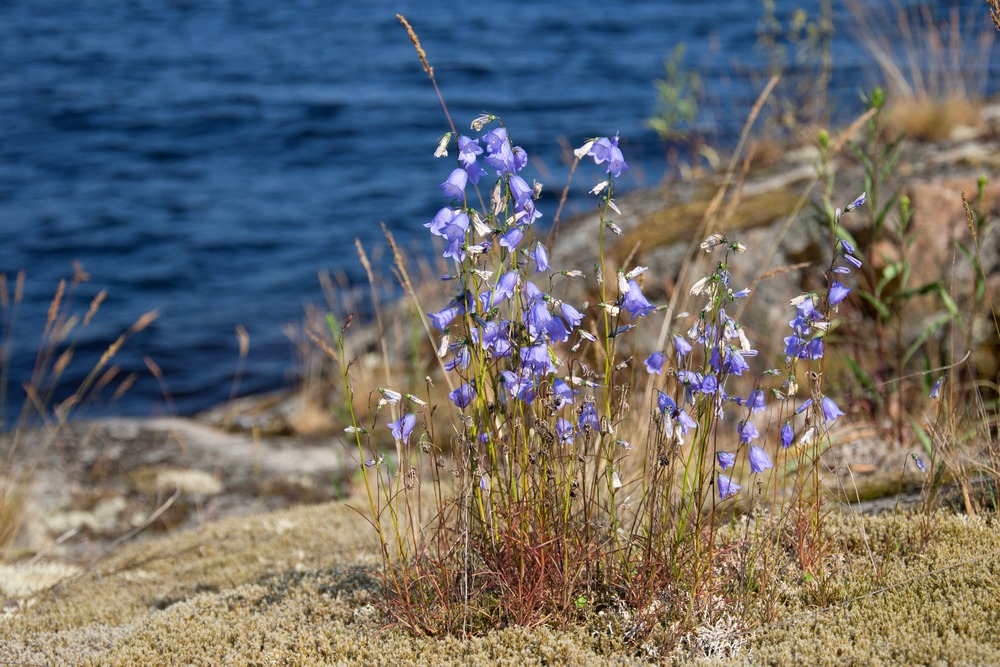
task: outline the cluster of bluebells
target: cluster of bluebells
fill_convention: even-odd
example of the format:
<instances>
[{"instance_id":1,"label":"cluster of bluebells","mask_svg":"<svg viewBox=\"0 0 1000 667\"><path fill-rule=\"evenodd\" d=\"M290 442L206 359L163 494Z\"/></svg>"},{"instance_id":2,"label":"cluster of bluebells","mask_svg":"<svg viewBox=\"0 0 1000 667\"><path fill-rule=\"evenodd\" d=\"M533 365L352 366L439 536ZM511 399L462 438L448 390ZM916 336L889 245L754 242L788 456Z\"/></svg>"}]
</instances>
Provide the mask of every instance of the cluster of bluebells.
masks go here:
<instances>
[{"instance_id":1,"label":"cluster of bluebells","mask_svg":"<svg viewBox=\"0 0 1000 667\"><path fill-rule=\"evenodd\" d=\"M513 144L507 131L492 115L475 119L471 128L480 133L487 125L496 125L477 137L444 135L435 156L446 156L449 145L458 145L457 165L439 187L446 203L424 227L445 242L444 258L454 260L455 270L441 278L457 285L452 298L443 308L427 315L442 337L438 352L446 370L459 374L462 383L448 395L455 408L475 415L477 398L486 392L478 383L495 380L496 399L530 406L543 397L559 443L572 444L577 436L601 430L601 421L593 398L579 396L580 387L596 387L594 381L569 375L558 377L562 364L559 344L579 345L597 339L581 327L584 316L573 304L560 300L539 285L552 285L555 274L570 278L582 277L581 271L555 271L550 264L548 249L540 242L531 242L531 227L543 216L537 207L542 185L528 183L520 174L528 162L526 150ZM616 136L592 139L576 152L579 158L590 157L608 176L595 190L617 211L610 198L612 179L628 169ZM639 319L655 310L635 280L643 269L630 272L622 281L618 300L605 306ZM409 413L388 425L395 439L406 444L415 421ZM486 423L474 425L480 439L494 437ZM483 211L478 210L469 202L482 202L482 192L490 192ZM482 372L485 364L492 365L489 373Z\"/></svg>"},{"instance_id":2,"label":"cluster of bluebells","mask_svg":"<svg viewBox=\"0 0 1000 667\"><path fill-rule=\"evenodd\" d=\"M751 476L761 473L774 466L760 441L761 435L753 416L767 409L767 393L758 381L746 396L728 391L731 378L747 375L750 368L747 360L757 355L743 329L727 312L728 307L749 295L749 288L736 291L732 287L727 263L730 253L742 253L746 248L720 234L712 234L700 246L708 253L721 248L726 254L712 274L697 281L691 289L691 295L705 297L706 303L685 334L673 338L673 354L676 366L672 373L687 405L701 404L709 420L723 420L726 406L736 406L743 412L734 429L740 449L745 448ZM832 272L837 278L831 280L824 300L815 294L805 294L792 300L796 316L789 322L792 332L785 339L786 379L781 391L774 389L769 393L783 401L796 393L796 366L801 359L810 362L823 358L829 312L835 311L851 291L838 278L862 265L849 241L842 240L837 245ZM821 394L817 388L811 397L800 404L794 414L809 413L811 424L798 439L799 445L807 445L816 438L821 428L844 414L832 399ZM681 444L687 432L698 426L670 397L659 392L658 407L667 437ZM737 494L742 487L727 474L719 471L715 477L716 488L722 500ZM655 351L644 362L649 374L662 374L668 355L663 351ZM797 440L791 416L780 427L780 446L788 448ZM726 472L735 465L738 454L721 450L715 457L720 469ZM862 205L866 198L862 195L844 210L849 211ZM763 376L782 375L779 369L764 371ZM842 213L838 210L835 217L838 222ZM705 356L693 355L697 349Z\"/></svg>"}]
</instances>

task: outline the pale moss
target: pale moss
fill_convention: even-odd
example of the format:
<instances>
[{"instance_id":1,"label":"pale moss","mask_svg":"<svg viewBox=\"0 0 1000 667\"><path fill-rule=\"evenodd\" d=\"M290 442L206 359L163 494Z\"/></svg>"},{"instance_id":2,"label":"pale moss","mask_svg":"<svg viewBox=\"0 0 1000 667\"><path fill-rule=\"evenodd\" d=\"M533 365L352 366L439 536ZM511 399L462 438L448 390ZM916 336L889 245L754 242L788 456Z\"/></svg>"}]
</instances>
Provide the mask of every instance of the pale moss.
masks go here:
<instances>
[{"instance_id":1,"label":"pale moss","mask_svg":"<svg viewBox=\"0 0 1000 667\"><path fill-rule=\"evenodd\" d=\"M299 664L487 665L556 664L565 665L674 663L721 664L1000 664L1000 596L999 533L984 520L947 514L934 525L935 537L922 550L920 517L831 515L827 524L841 557L830 559L827 582L835 600L860 598L820 613L807 609L814 592L794 568L783 568L782 616L769 627L748 631L731 616L699 631L668 656L652 642L636 643L594 629L504 628L465 640L411 637L399 629L387 628L380 612L377 581L369 572L378 563L370 529L363 518L343 504L327 504L220 522L127 548L91 570L37 596L33 604L7 616L0 628L0 661L95 665L238 664ZM879 580L872 563L886 562L885 575Z\"/></svg>"}]
</instances>

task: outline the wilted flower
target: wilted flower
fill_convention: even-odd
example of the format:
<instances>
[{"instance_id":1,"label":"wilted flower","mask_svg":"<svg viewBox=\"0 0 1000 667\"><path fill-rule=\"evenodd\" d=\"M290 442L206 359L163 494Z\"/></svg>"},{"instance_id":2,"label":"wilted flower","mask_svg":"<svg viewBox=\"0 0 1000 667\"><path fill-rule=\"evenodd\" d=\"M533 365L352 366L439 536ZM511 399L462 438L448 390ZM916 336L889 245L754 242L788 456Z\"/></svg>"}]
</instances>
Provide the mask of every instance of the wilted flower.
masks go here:
<instances>
[{"instance_id":1,"label":"wilted flower","mask_svg":"<svg viewBox=\"0 0 1000 667\"><path fill-rule=\"evenodd\" d=\"M742 487L731 480L731 478L722 474L717 474L717 484L719 492L720 500L724 500L728 497L737 494Z\"/></svg>"},{"instance_id":2,"label":"wilted flower","mask_svg":"<svg viewBox=\"0 0 1000 667\"><path fill-rule=\"evenodd\" d=\"M774 467L765 451L761 448L755 445L751 445L749 453L749 458L751 470L751 473L761 473L761 471Z\"/></svg>"},{"instance_id":3,"label":"wilted flower","mask_svg":"<svg viewBox=\"0 0 1000 667\"><path fill-rule=\"evenodd\" d=\"M400 393L390 389L379 387L378 391L385 399L390 405L394 405L399 402L402 397Z\"/></svg>"},{"instance_id":4,"label":"wilted flower","mask_svg":"<svg viewBox=\"0 0 1000 667\"><path fill-rule=\"evenodd\" d=\"M710 252L717 246L725 241L725 238L722 234L714 233L709 236L700 244L700 249Z\"/></svg>"},{"instance_id":5,"label":"wilted flower","mask_svg":"<svg viewBox=\"0 0 1000 667\"><path fill-rule=\"evenodd\" d=\"M619 476L617 472L612 470L611 475L611 485L613 490L617 490L622 487L622 483Z\"/></svg>"}]
</instances>

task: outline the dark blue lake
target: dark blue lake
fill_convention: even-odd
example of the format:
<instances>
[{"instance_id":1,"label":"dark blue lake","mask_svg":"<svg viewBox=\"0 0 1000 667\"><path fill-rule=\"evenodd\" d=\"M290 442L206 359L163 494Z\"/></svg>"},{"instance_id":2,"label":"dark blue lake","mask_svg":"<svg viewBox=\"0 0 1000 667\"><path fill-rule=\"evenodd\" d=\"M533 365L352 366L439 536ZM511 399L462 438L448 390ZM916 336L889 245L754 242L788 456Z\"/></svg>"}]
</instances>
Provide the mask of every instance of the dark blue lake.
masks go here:
<instances>
[{"instance_id":1,"label":"dark blue lake","mask_svg":"<svg viewBox=\"0 0 1000 667\"><path fill-rule=\"evenodd\" d=\"M437 141L447 128L435 95L395 14L405 13L419 33L460 129L484 109L501 115L531 158L531 175L545 181L550 193L540 208L550 220L566 173L560 141L578 147L587 137L621 133L632 188L655 183L666 172L666 148L644 124L655 109L654 79L662 76L664 59L678 42L687 43L687 65L700 71L707 92L697 126L717 146L731 145L764 78L766 55L755 45L762 4L749 0L596 2L396 2L92 0L7 0L0 4L0 272L27 271L26 289L7 351L9 412L24 399L20 387L30 376L49 301L60 278L71 276L77 259L91 277L75 298L80 309L102 288L109 294L96 319L82 334L66 383L75 387L103 349L144 312L157 308L159 320L128 343L117 360L124 374L139 373L135 387L112 405L110 388L86 413L149 414L166 412L161 390L142 362L147 355L161 367L179 413L195 412L227 398L239 356L234 329L243 324L252 339L240 391L264 391L293 383L296 358L281 326L302 320L304 303L323 301L317 272L340 271L351 281L364 280L352 243L358 237L370 249L382 244L379 223L383 221L416 256L432 253L424 225L441 204L437 187L453 165L431 158ZM839 119L859 110L856 91L874 81L878 71L852 35L846 10L836 2L834 76L831 87ZM819 1L777 2L779 15L786 19L797 5L814 12ZM980 1L932 4L938 14L951 7L985 13Z\"/></svg>"}]
</instances>

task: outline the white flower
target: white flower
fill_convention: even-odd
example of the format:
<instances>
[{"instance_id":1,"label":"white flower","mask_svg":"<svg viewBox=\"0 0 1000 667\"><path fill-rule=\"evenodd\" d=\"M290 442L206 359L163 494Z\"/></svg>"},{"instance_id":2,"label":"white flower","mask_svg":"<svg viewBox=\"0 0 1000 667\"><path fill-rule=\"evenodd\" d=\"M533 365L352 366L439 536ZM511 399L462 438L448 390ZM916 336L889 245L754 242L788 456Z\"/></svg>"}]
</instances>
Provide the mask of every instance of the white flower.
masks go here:
<instances>
[{"instance_id":1,"label":"white flower","mask_svg":"<svg viewBox=\"0 0 1000 667\"><path fill-rule=\"evenodd\" d=\"M689 293L693 296L697 296L701 294L706 291L706 286L709 281L709 277L703 275L691 288Z\"/></svg>"},{"instance_id":2,"label":"white flower","mask_svg":"<svg viewBox=\"0 0 1000 667\"><path fill-rule=\"evenodd\" d=\"M434 158L446 157L448 154L447 147L450 141L452 133L448 132L441 137L439 141L438 145L434 153Z\"/></svg>"},{"instance_id":3,"label":"white flower","mask_svg":"<svg viewBox=\"0 0 1000 667\"><path fill-rule=\"evenodd\" d=\"M581 159L587 155L591 149L596 140L591 139L582 146L574 150L574 155L577 159Z\"/></svg>"},{"instance_id":4,"label":"white flower","mask_svg":"<svg viewBox=\"0 0 1000 667\"><path fill-rule=\"evenodd\" d=\"M634 268L625 275L629 279L633 279L644 273L648 271L648 267L643 266L639 266Z\"/></svg>"}]
</instances>

